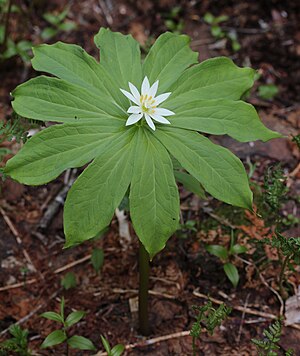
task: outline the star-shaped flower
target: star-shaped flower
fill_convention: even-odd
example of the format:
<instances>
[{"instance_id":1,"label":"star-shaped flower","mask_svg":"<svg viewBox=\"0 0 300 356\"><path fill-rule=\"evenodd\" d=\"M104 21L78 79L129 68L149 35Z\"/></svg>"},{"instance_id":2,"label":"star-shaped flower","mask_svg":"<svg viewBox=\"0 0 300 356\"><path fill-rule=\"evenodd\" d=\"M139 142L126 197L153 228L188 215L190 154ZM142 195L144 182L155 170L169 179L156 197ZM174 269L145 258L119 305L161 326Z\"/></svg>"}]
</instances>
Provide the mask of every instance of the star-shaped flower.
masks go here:
<instances>
[{"instance_id":1,"label":"star-shaped flower","mask_svg":"<svg viewBox=\"0 0 300 356\"><path fill-rule=\"evenodd\" d=\"M159 81L157 80L151 87L146 75L142 83L141 90L141 95L138 90L133 84L129 82L129 86L131 93L123 89L120 89L123 94L131 101L138 106L130 106L127 112L131 114L126 122L126 126L132 125L138 122L144 116L147 123L152 130L155 130L155 126L153 120L160 123L165 124L170 124L169 120L168 120L163 116L170 116L176 114L168 109L160 108L157 107L163 102L170 96L171 92L161 94L156 97L156 94L158 89Z\"/></svg>"}]
</instances>

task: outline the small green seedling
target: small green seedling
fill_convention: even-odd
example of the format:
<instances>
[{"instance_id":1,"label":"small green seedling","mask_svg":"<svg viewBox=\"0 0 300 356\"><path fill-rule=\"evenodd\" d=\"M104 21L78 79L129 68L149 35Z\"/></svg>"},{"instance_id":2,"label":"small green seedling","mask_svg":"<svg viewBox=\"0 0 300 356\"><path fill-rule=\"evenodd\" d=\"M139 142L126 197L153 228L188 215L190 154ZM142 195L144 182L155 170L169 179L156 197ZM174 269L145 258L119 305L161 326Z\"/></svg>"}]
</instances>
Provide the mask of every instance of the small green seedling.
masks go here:
<instances>
[{"instance_id":1,"label":"small green seedling","mask_svg":"<svg viewBox=\"0 0 300 356\"><path fill-rule=\"evenodd\" d=\"M10 333L13 337L1 343L0 344L0 355L3 356L8 356L12 355L12 351L13 352L20 356L32 356L31 351L28 347L28 330L24 330L18 325L12 325L9 329Z\"/></svg>"},{"instance_id":2,"label":"small green seedling","mask_svg":"<svg viewBox=\"0 0 300 356\"><path fill-rule=\"evenodd\" d=\"M279 345L280 340L282 331L282 320L277 320L277 321L269 326L269 328L264 330L263 332L264 338L262 339L251 339L252 343L256 346L258 353L259 356L276 356L279 354L276 352L282 348ZM285 356L290 356L294 355L294 352L291 348L284 353ZM281 352L280 355L282 354Z\"/></svg>"},{"instance_id":3,"label":"small green seedling","mask_svg":"<svg viewBox=\"0 0 300 356\"><path fill-rule=\"evenodd\" d=\"M102 344L106 351L108 356L119 356L123 353L125 348L124 345L120 344L115 345L112 349L107 339L102 335L100 335L101 337Z\"/></svg>"},{"instance_id":4,"label":"small green seedling","mask_svg":"<svg viewBox=\"0 0 300 356\"><path fill-rule=\"evenodd\" d=\"M46 21L52 26L48 27L47 27L42 31L41 36L43 40L48 40L54 37L60 32L68 32L74 30L77 26L75 22L68 20L66 20L69 10L69 8L65 8L61 13L57 15L50 13L45 13L43 16Z\"/></svg>"},{"instance_id":5,"label":"small green seedling","mask_svg":"<svg viewBox=\"0 0 300 356\"><path fill-rule=\"evenodd\" d=\"M92 253L91 260L92 266L98 274L103 265L104 259L104 254L103 250L98 248L94 248Z\"/></svg>"},{"instance_id":6,"label":"small green seedling","mask_svg":"<svg viewBox=\"0 0 300 356\"><path fill-rule=\"evenodd\" d=\"M220 24L226 21L230 18L229 17L225 15L218 16L216 17L210 13L206 13L203 18L206 23L210 25L210 29L212 36L216 38L216 39L220 39L225 38L230 41L232 49L236 52L240 50L241 46L238 40L236 31L232 30L228 31L224 31L221 27Z\"/></svg>"},{"instance_id":7,"label":"small green seedling","mask_svg":"<svg viewBox=\"0 0 300 356\"><path fill-rule=\"evenodd\" d=\"M180 6L176 6L172 8L170 12L164 15L164 19L165 17L164 23L167 29L175 34L181 34L183 30L184 26L184 22L182 18L181 17L181 12L182 8Z\"/></svg>"},{"instance_id":8,"label":"small green seedling","mask_svg":"<svg viewBox=\"0 0 300 356\"><path fill-rule=\"evenodd\" d=\"M239 280L239 273L235 265L230 262L232 258L236 255L244 253L248 250L246 247L239 244L234 244L234 235L232 231L231 236L231 241L229 249L228 249L223 246L217 245L207 245L206 250L210 253L221 259L224 264L223 268L226 275L234 287L237 287Z\"/></svg>"},{"instance_id":9,"label":"small green seedling","mask_svg":"<svg viewBox=\"0 0 300 356\"><path fill-rule=\"evenodd\" d=\"M67 290L72 289L70 288L75 288L77 285L76 277L74 273L72 272L68 272L61 280L61 284L64 289Z\"/></svg>"},{"instance_id":10,"label":"small green seedling","mask_svg":"<svg viewBox=\"0 0 300 356\"><path fill-rule=\"evenodd\" d=\"M96 350L96 349L91 340L82 336L74 335L69 337L68 333L68 329L72 326L78 323L85 315L85 311L75 311L71 313L65 318L65 312L64 314L65 305L65 301L62 297L60 307L60 314L51 311L41 314L41 317L57 322L61 325L60 329L55 330L48 335L42 344L40 348L46 348L58 345L65 342L67 346L74 349L85 350Z\"/></svg>"},{"instance_id":11,"label":"small green seedling","mask_svg":"<svg viewBox=\"0 0 300 356\"><path fill-rule=\"evenodd\" d=\"M228 316L231 312L232 309L228 307L224 304L222 304L216 309L212 307L212 302L209 300L205 305L200 307L198 306L192 306L193 310L195 310L198 314L196 317L196 322L192 326L190 334L193 339L193 356L197 355L196 344L196 339L199 338L204 327L210 335L212 335L216 327L221 325L221 324Z\"/></svg>"},{"instance_id":12,"label":"small green seedling","mask_svg":"<svg viewBox=\"0 0 300 356\"><path fill-rule=\"evenodd\" d=\"M274 99L274 98L279 92L279 90L277 86L273 84L268 84L264 85L260 85L258 88L258 96L263 99L270 100Z\"/></svg>"}]
</instances>

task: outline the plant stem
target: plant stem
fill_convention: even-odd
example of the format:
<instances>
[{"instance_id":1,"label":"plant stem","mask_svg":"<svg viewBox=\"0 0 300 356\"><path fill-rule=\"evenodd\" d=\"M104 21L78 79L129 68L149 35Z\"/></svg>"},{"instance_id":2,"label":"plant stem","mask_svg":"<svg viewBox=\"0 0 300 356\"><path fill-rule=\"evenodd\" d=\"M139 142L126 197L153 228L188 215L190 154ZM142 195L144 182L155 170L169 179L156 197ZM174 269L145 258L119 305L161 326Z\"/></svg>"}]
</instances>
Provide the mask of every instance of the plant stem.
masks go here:
<instances>
[{"instance_id":1,"label":"plant stem","mask_svg":"<svg viewBox=\"0 0 300 356\"><path fill-rule=\"evenodd\" d=\"M141 242L139 244L139 312L138 310L139 316L139 329L142 335L147 336L150 334L149 320L148 313L148 300L149 278L150 267L149 260L149 254L145 249Z\"/></svg>"},{"instance_id":2,"label":"plant stem","mask_svg":"<svg viewBox=\"0 0 300 356\"><path fill-rule=\"evenodd\" d=\"M6 50L7 43L9 31L9 21L11 13L12 5L12 0L9 0L8 5L7 13L6 16L4 28L4 36L2 45L4 50Z\"/></svg>"},{"instance_id":3,"label":"plant stem","mask_svg":"<svg viewBox=\"0 0 300 356\"><path fill-rule=\"evenodd\" d=\"M281 296L283 296L283 282L284 274L287 264L291 257L292 256L286 256L282 264L282 265L279 278L279 288Z\"/></svg>"}]
</instances>

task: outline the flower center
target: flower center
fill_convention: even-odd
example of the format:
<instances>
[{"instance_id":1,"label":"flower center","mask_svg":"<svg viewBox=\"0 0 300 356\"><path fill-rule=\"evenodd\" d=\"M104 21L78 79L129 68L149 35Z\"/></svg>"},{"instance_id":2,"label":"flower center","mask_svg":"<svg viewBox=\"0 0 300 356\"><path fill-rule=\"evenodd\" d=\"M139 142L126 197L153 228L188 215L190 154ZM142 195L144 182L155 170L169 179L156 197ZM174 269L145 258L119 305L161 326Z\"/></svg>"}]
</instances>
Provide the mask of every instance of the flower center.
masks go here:
<instances>
[{"instance_id":1,"label":"flower center","mask_svg":"<svg viewBox=\"0 0 300 356\"><path fill-rule=\"evenodd\" d=\"M141 95L140 98L141 108L144 113L154 113L154 109L156 108L155 103L155 101L152 96L148 96L147 94L145 95Z\"/></svg>"}]
</instances>

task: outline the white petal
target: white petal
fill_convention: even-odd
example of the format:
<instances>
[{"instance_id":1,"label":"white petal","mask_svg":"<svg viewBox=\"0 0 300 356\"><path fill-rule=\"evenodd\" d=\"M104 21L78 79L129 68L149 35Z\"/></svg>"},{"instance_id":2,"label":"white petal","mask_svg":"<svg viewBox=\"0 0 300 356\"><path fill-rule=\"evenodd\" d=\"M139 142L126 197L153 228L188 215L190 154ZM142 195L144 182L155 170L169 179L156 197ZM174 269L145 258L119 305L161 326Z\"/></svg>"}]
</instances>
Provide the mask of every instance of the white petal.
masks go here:
<instances>
[{"instance_id":1,"label":"white petal","mask_svg":"<svg viewBox=\"0 0 300 356\"><path fill-rule=\"evenodd\" d=\"M120 89L123 94L130 100L138 105L139 103L137 99L130 93L125 90L121 89Z\"/></svg>"},{"instance_id":2,"label":"white petal","mask_svg":"<svg viewBox=\"0 0 300 356\"><path fill-rule=\"evenodd\" d=\"M167 109L161 108L157 108L156 107L155 112L154 114L158 115L167 116L175 115L175 113Z\"/></svg>"},{"instance_id":3,"label":"white petal","mask_svg":"<svg viewBox=\"0 0 300 356\"><path fill-rule=\"evenodd\" d=\"M170 96L171 92L167 92L169 93L165 93L160 95L155 98L155 104L158 105L164 101Z\"/></svg>"},{"instance_id":4,"label":"white petal","mask_svg":"<svg viewBox=\"0 0 300 356\"><path fill-rule=\"evenodd\" d=\"M129 82L129 85L131 92L138 102L140 99L140 94L138 90L133 84Z\"/></svg>"},{"instance_id":5,"label":"white petal","mask_svg":"<svg viewBox=\"0 0 300 356\"><path fill-rule=\"evenodd\" d=\"M151 87L149 90L149 96L155 97L155 96L157 92L159 81L157 80Z\"/></svg>"},{"instance_id":6,"label":"white petal","mask_svg":"<svg viewBox=\"0 0 300 356\"><path fill-rule=\"evenodd\" d=\"M143 114L132 114L132 116L131 114L126 122L126 126L132 125L139 121L142 118Z\"/></svg>"},{"instance_id":7,"label":"white petal","mask_svg":"<svg viewBox=\"0 0 300 356\"><path fill-rule=\"evenodd\" d=\"M163 116L155 114L151 114L150 116L156 121L163 124L171 124L170 121L163 117Z\"/></svg>"},{"instance_id":8,"label":"white petal","mask_svg":"<svg viewBox=\"0 0 300 356\"><path fill-rule=\"evenodd\" d=\"M155 126L152 120L149 115L145 113L144 116L145 114L145 118L147 123L151 129L155 131Z\"/></svg>"},{"instance_id":9,"label":"white petal","mask_svg":"<svg viewBox=\"0 0 300 356\"><path fill-rule=\"evenodd\" d=\"M128 110L126 111L129 113L137 114L141 113L142 110L141 109L139 106L130 106Z\"/></svg>"},{"instance_id":10,"label":"white petal","mask_svg":"<svg viewBox=\"0 0 300 356\"><path fill-rule=\"evenodd\" d=\"M148 94L148 92L150 88L150 84L148 79L147 76L146 76L143 81L142 84L141 91L142 95Z\"/></svg>"}]
</instances>

